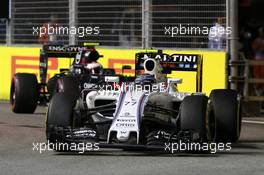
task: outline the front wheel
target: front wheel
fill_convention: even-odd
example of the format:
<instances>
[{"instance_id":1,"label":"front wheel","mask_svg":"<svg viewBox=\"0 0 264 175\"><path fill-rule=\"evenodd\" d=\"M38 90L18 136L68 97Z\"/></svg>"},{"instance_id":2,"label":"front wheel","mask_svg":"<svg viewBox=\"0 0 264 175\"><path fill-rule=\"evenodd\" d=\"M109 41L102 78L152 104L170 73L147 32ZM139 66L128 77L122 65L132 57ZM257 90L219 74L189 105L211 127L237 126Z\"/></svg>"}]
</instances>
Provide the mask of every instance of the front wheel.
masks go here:
<instances>
[{"instance_id":1,"label":"front wheel","mask_svg":"<svg viewBox=\"0 0 264 175\"><path fill-rule=\"evenodd\" d=\"M187 130L197 132L199 133L201 142L207 142L212 140L213 138L213 133L209 134L209 132L213 131L214 127L212 123L214 122L213 120L209 120L207 113L208 97L204 96L194 95L190 96L185 97L181 105L180 110L180 129L183 130Z\"/></svg>"},{"instance_id":2,"label":"front wheel","mask_svg":"<svg viewBox=\"0 0 264 175\"><path fill-rule=\"evenodd\" d=\"M75 100L69 94L65 93L58 93L54 95L50 102L48 109L46 121L46 134L47 140L51 143L55 143L57 139L55 134L52 132L54 126L59 127L72 127L73 125L73 111L75 104Z\"/></svg>"}]
</instances>

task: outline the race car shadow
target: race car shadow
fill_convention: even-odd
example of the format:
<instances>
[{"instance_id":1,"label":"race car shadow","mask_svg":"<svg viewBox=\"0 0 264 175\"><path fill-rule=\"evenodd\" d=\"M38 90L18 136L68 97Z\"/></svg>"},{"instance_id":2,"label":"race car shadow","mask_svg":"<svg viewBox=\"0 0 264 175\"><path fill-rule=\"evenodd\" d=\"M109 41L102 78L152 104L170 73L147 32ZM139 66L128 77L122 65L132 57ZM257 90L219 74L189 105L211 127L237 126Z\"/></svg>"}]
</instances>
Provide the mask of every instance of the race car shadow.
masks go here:
<instances>
[{"instance_id":1,"label":"race car shadow","mask_svg":"<svg viewBox=\"0 0 264 175\"><path fill-rule=\"evenodd\" d=\"M264 144L260 144L263 142L253 140L251 141L240 141L236 143L230 144L230 146L222 147L222 145L220 150L219 144L211 144L204 148L209 148L209 150L196 151L192 150L186 151L179 151L181 147L177 147L177 151L174 147L155 147L143 148L139 147L129 148L109 148L101 147L96 150L91 149L89 150L85 150L80 149L78 154L78 151L72 152L64 152L56 153L56 155L79 155L90 156L88 155L95 156L148 156L152 157L156 156L163 157L212 157L218 157L222 155L256 155L260 153L264 155ZM212 145L216 145L213 148Z\"/></svg>"},{"instance_id":2,"label":"race car shadow","mask_svg":"<svg viewBox=\"0 0 264 175\"><path fill-rule=\"evenodd\" d=\"M54 155L61 156L102 156L110 156L108 157L115 156L134 157L215 157L220 156L216 154L206 153L172 153L174 154L163 152L146 151L138 152L140 151L134 152L118 150L102 150L100 151L93 151L81 153L75 152L63 152L57 153Z\"/></svg>"},{"instance_id":3,"label":"race car shadow","mask_svg":"<svg viewBox=\"0 0 264 175\"><path fill-rule=\"evenodd\" d=\"M242 140L237 143L238 144L243 143L241 144L246 143L264 143L264 139L253 139L251 140Z\"/></svg>"},{"instance_id":4,"label":"race car shadow","mask_svg":"<svg viewBox=\"0 0 264 175\"><path fill-rule=\"evenodd\" d=\"M232 148L236 148L249 149L262 149L259 147L259 143L264 143L264 141L254 140L256 141L251 140L253 141L246 141L240 142L233 144L232 143Z\"/></svg>"},{"instance_id":5,"label":"race car shadow","mask_svg":"<svg viewBox=\"0 0 264 175\"><path fill-rule=\"evenodd\" d=\"M46 115L46 112L35 112L34 115Z\"/></svg>"},{"instance_id":6,"label":"race car shadow","mask_svg":"<svg viewBox=\"0 0 264 175\"><path fill-rule=\"evenodd\" d=\"M264 152L258 151L254 151L248 150L250 151L241 150L243 151L229 151L213 153L172 153L174 154L168 153L146 152L136 152L130 153L132 152L127 152L121 151L123 152L117 151L108 151L88 152L81 153L75 152L66 152L62 153L62 152L54 154L56 156L94 156L111 157L115 156L130 157L202 157L206 158L213 157L220 157L226 155L232 155L230 156L239 155L250 155L254 156L255 155L264 154Z\"/></svg>"},{"instance_id":7,"label":"race car shadow","mask_svg":"<svg viewBox=\"0 0 264 175\"><path fill-rule=\"evenodd\" d=\"M227 155L255 155L264 154L264 145L259 143L264 143L263 141L255 141L251 140L253 141L245 141L232 144L232 149L229 151L218 152L220 153L218 154Z\"/></svg>"},{"instance_id":8,"label":"race car shadow","mask_svg":"<svg viewBox=\"0 0 264 175\"><path fill-rule=\"evenodd\" d=\"M239 142L235 144L232 144L232 149L228 151L227 150L223 151L209 152L174 152L174 153L162 151L144 151L146 150L141 151L137 150L131 151L119 149L101 149L98 151L87 151L82 153L74 152L58 152L53 155L64 156L77 156L75 155L82 156L107 156L111 157L111 156L138 157L220 157L224 155L255 155L264 154L264 146L258 144L259 142Z\"/></svg>"},{"instance_id":9,"label":"race car shadow","mask_svg":"<svg viewBox=\"0 0 264 175\"><path fill-rule=\"evenodd\" d=\"M263 152L259 151L237 151L233 152L225 152L217 153L221 156L222 155L233 155L231 156L237 155L241 156L242 155L249 155L254 156L262 154L264 154Z\"/></svg>"},{"instance_id":10,"label":"race car shadow","mask_svg":"<svg viewBox=\"0 0 264 175\"><path fill-rule=\"evenodd\" d=\"M10 125L8 126L15 127L19 127L32 128L46 128L42 126L32 125Z\"/></svg>"}]
</instances>

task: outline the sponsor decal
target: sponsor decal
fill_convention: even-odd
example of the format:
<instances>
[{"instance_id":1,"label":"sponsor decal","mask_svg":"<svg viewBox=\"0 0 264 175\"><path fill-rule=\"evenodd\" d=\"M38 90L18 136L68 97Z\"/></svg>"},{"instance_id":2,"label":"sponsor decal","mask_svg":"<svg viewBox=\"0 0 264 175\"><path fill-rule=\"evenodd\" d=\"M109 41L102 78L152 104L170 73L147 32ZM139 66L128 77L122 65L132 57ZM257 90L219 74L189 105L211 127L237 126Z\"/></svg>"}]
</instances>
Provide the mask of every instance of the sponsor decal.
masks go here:
<instances>
[{"instance_id":1,"label":"sponsor decal","mask_svg":"<svg viewBox=\"0 0 264 175\"><path fill-rule=\"evenodd\" d=\"M117 122L136 122L136 120L134 119L117 119Z\"/></svg>"},{"instance_id":2,"label":"sponsor decal","mask_svg":"<svg viewBox=\"0 0 264 175\"><path fill-rule=\"evenodd\" d=\"M167 55L169 54L150 53L138 53L136 57L137 57L136 69L139 70L143 70L143 64L146 59L150 59L151 58L159 61L160 65L164 68L162 69L179 70L188 70L193 71L191 70L196 70L198 66L198 62L201 58L201 55L195 54L175 54Z\"/></svg>"},{"instance_id":3,"label":"sponsor decal","mask_svg":"<svg viewBox=\"0 0 264 175\"><path fill-rule=\"evenodd\" d=\"M135 127L135 124L133 123L116 123L116 127Z\"/></svg>"},{"instance_id":4,"label":"sponsor decal","mask_svg":"<svg viewBox=\"0 0 264 175\"><path fill-rule=\"evenodd\" d=\"M49 52L77 52L81 51L85 49L87 49L87 47L83 46L63 46L60 45L56 46L50 46L44 47L45 50Z\"/></svg>"},{"instance_id":5,"label":"sponsor decal","mask_svg":"<svg viewBox=\"0 0 264 175\"><path fill-rule=\"evenodd\" d=\"M144 53L143 57L141 57L145 60L151 58L152 58L165 62L176 62L193 63L197 63L198 59L199 56L200 58L200 55L181 54L174 54L170 55L166 54L152 54Z\"/></svg>"}]
</instances>

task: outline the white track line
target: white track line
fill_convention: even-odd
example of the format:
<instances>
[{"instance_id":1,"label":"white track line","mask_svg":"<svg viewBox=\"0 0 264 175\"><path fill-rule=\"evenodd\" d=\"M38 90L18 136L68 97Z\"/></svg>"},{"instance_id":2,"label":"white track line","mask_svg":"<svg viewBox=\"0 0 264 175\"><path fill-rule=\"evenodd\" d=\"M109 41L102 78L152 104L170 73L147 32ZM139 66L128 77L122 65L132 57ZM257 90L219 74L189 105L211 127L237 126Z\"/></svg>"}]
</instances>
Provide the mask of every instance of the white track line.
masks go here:
<instances>
[{"instance_id":1,"label":"white track line","mask_svg":"<svg viewBox=\"0 0 264 175\"><path fill-rule=\"evenodd\" d=\"M243 123L247 123L256 124L264 124L264 121L260 121L248 120L242 120Z\"/></svg>"}]
</instances>

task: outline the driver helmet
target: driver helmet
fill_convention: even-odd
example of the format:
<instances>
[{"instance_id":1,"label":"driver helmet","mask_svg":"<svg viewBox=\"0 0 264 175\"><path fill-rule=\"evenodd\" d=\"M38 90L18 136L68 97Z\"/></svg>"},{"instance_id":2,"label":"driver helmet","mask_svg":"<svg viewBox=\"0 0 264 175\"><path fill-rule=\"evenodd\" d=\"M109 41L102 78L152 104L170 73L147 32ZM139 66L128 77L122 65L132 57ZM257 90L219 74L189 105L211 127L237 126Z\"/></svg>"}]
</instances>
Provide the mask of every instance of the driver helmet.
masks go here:
<instances>
[{"instance_id":1,"label":"driver helmet","mask_svg":"<svg viewBox=\"0 0 264 175\"><path fill-rule=\"evenodd\" d=\"M97 62L93 62L91 63L90 63L86 65L86 69L90 71L91 74L102 74L102 71L103 69L101 64Z\"/></svg>"},{"instance_id":2,"label":"driver helmet","mask_svg":"<svg viewBox=\"0 0 264 175\"><path fill-rule=\"evenodd\" d=\"M83 50L77 53L75 59L75 64L88 64L93 62L97 62L97 61L99 58L99 53L94 49L91 49L87 50Z\"/></svg>"}]
</instances>

